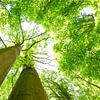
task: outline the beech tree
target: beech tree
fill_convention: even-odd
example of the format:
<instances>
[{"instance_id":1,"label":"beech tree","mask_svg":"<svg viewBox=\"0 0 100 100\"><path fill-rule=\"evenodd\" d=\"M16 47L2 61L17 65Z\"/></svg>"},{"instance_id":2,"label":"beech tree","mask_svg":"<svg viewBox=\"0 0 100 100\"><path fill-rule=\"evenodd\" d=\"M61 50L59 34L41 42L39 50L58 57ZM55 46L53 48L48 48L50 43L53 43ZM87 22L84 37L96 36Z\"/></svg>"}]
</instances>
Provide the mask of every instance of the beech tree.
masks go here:
<instances>
[{"instance_id":1,"label":"beech tree","mask_svg":"<svg viewBox=\"0 0 100 100\"><path fill-rule=\"evenodd\" d=\"M0 94L5 94L4 98L8 98L6 97L9 95L8 91L11 91L11 84L14 82L15 83L21 70L23 63L30 63L30 59L45 64L41 59L38 59L37 54L42 54L38 52L42 51L46 48L46 45L50 45L51 42L53 42L54 46L55 57L58 64L59 73L63 73L63 76L67 77L69 79L69 83L71 82L74 86L79 88L77 91L78 95L75 96L72 91L72 93L73 99L80 100L85 100L83 99L92 100L99 100L100 98L99 93L100 95L100 89L99 85L100 81L100 69L99 71L100 63L100 9L100 0L65 0L11 0L1 0L0 3L0 33L6 36L1 40L3 44L4 45L0 45L1 46L0 61L0 83L2 83L5 76L7 80L4 81L4 84L2 84ZM21 46L21 50L16 48L14 52L13 53L10 49L15 47L18 43L19 45L19 49ZM27 53L30 58L28 61L24 61L24 57ZM46 32L45 33L42 29L42 32L39 31L39 26L43 26ZM22 24L24 23L28 23L29 27L24 25ZM15 78L13 82L9 81L14 77L12 76L14 76ZM15 63L14 62L16 58L19 54L19 57ZM8 63L8 56L6 55L9 55L9 59L10 61ZM9 89L5 89L5 85L7 88L7 84ZM9 70L13 72L9 72L8 76L7 74ZM5 61L3 61L3 57L5 57ZM1 49L4 47L5 45L5 49ZM6 48L6 44L7 46L9 48ZM41 48L39 51L39 47L41 47ZM55 83L55 80L52 81ZM36 28L32 27L36 26ZM49 40L47 40L48 38L49 36ZM12 66L12 69L10 70L11 67ZM17 73L17 69L19 69L18 71ZM13 54L13 56L10 55ZM50 63L49 66L51 66ZM7 91L8 94L6 94ZM43 52L41 53L44 54ZM7 82L8 84L5 83Z\"/></svg>"},{"instance_id":2,"label":"beech tree","mask_svg":"<svg viewBox=\"0 0 100 100\"><path fill-rule=\"evenodd\" d=\"M24 69L20 75L20 76L15 85L8 99L9 100L48 100L48 98L45 91L44 90L39 78L38 74L34 68L28 67L25 69Z\"/></svg>"},{"instance_id":3,"label":"beech tree","mask_svg":"<svg viewBox=\"0 0 100 100\"><path fill-rule=\"evenodd\" d=\"M0 50L0 85L1 85L3 81L10 69L12 65L18 56L20 52L20 47L16 45L17 46L14 46L6 48Z\"/></svg>"}]
</instances>

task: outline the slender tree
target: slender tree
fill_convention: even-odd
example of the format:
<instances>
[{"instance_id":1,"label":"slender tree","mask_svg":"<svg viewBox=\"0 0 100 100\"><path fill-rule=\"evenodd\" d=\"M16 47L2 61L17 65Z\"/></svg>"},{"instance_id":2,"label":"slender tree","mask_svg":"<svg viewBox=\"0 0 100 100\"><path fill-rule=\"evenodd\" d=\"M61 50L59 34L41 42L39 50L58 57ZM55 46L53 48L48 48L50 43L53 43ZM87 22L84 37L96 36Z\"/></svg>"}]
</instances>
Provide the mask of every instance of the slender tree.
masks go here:
<instances>
[{"instance_id":1,"label":"slender tree","mask_svg":"<svg viewBox=\"0 0 100 100\"><path fill-rule=\"evenodd\" d=\"M15 85L10 95L8 100L48 100L48 98L44 89L39 78L38 74L34 68L33 68L28 67L24 69L20 75L20 76Z\"/></svg>"}]
</instances>

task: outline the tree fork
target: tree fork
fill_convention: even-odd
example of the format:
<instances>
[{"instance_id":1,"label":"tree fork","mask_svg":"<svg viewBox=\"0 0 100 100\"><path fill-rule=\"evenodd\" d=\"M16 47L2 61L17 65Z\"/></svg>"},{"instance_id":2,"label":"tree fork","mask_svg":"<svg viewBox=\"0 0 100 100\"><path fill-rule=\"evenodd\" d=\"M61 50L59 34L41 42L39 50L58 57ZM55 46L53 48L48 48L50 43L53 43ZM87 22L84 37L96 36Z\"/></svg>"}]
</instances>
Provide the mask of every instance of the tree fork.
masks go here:
<instances>
[{"instance_id":1,"label":"tree fork","mask_svg":"<svg viewBox=\"0 0 100 100\"><path fill-rule=\"evenodd\" d=\"M9 100L48 100L47 94L46 93L43 87L39 77L38 74L34 68L28 68L24 69L21 73L20 76L15 85L8 99Z\"/></svg>"},{"instance_id":2,"label":"tree fork","mask_svg":"<svg viewBox=\"0 0 100 100\"><path fill-rule=\"evenodd\" d=\"M16 59L20 53L21 46L16 44L16 45L11 47L0 49L0 85L1 85L4 79L9 71L11 67L14 63Z\"/></svg>"}]
</instances>

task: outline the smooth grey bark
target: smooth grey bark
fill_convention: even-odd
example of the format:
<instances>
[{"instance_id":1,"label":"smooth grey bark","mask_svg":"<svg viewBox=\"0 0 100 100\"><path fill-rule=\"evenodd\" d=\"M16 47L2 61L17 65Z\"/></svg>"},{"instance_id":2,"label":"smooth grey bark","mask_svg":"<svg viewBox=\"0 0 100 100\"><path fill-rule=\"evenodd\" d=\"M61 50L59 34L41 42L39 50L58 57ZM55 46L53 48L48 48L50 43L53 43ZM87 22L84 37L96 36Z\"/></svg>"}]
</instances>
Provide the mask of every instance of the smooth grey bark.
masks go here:
<instances>
[{"instance_id":1,"label":"smooth grey bark","mask_svg":"<svg viewBox=\"0 0 100 100\"><path fill-rule=\"evenodd\" d=\"M28 68L24 69L20 75L20 76L15 85L10 95L8 100L48 100L47 94L46 93L43 87L39 77L38 74L34 68Z\"/></svg>"},{"instance_id":2,"label":"smooth grey bark","mask_svg":"<svg viewBox=\"0 0 100 100\"><path fill-rule=\"evenodd\" d=\"M14 63L16 59L20 53L20 47L21 49L20 45L16 45L11 47L0 49L0 85L1 85L4 79L9 71L11 67Z\"/></svg>"}]
</instances>

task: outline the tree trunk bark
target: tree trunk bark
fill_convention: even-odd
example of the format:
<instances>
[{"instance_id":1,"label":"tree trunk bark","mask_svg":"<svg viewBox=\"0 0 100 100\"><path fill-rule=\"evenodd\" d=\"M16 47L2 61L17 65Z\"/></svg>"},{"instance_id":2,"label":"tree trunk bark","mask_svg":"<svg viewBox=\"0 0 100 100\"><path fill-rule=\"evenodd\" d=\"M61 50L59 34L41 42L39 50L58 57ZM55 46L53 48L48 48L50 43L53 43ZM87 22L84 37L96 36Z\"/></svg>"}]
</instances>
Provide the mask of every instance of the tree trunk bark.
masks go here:
<instances>
[{"instance_id":1,"label":"tree trunk bark","mask_svg":"<svg viewBox=\"0 0 100 100\"><path fill-rule=\"evenodd\" d=\"M10 69L12 65L13 64L20 53L20 45L16 45L11 47L1 49L0 52L0 85L1 85L3 81Z\"/></svg>"},{"instance_id":2,"label":"tree trunk bark","mask_svg":"<svg viewBox=\"0 0 100 100\"><path fill-rule=\"evenodd\" d=\"M20 75L20 76L15 85L10 95L8 100L48 100L47 94L46 93L39 78L38 74L34 68L27 68L25 69L24 69Z\"/></svg>"}]
</instances>

